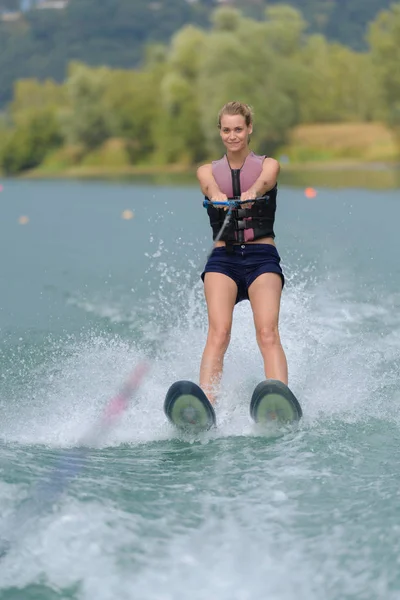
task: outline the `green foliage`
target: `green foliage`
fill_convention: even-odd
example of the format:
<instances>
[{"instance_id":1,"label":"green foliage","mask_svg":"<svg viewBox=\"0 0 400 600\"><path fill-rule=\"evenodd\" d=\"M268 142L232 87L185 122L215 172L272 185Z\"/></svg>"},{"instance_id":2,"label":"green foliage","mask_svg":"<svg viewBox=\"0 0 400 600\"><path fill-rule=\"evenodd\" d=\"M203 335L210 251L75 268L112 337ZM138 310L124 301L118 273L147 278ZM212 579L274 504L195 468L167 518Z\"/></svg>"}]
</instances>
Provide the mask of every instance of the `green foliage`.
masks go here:
<instances>
[{"instance_id":1,"label":"green foliage","mask_svg":"<svg viewBox=\"0 0 400 600\"><path fill-rule=\"evenodd\" d=\"M51 79L42 82L32 78L19 81L15 86L14 97L7 114L8 124L0 152L0 161L7 173L15 173L44 162L47 169L57 165L82 163L90 166L140 164L194 164L223 152L216 120L218 111L225 102L236 99L251 104L255 113L255 126L251 148L261 153L272 154L286 143L293 126L303 123L369 121L385 114L388 122L400 129L400 53L400 4L380 15L370 32L371 53L360 53L337 43L331 43L322 35L307 35L307 25L302 14L289 5L281 3L265 8L261 0L257 6L264 11L263 19L255 20L230 7L219 7L213 12L211 30L188 25L181 28L167 44L157 41L147 46L141 69L117 69L103 66L95 67L76 61L70 63L65 81L62 85ZM136 17L149 18L149 5L142 0L122 9L121 0L104 0L96 15L97 23L91 21L78 25L80 10L75 2L71 0L67 17L76 24L75 43L79 47L79 26L88 38L88 51L95 31L101 33L101 43L110 49L113 43L112 31L103 24L107 19L119 32L124 45L128 48L128 33L133 26L140 27ZM51 43L36 14L28 16L37 40L46 47ZM167 18L174 7L160 4L156 12L164 11ZM82 0L82 6L91 11L95 0ZM56 150L63 141L68 150ZM96 44L91 48L101 52Z\"/></svg>"},{"instance_id":2,"label":"green foliage","mask_svg":"<svg viewBox=\"0 0 400 600\"><path fill-rule=\"evenodd\" d=\"M356 53L345 47L338 44L329 44L323 36L315 35L309 37L301 51L302 63L305 68L303 81L300 90L300 122L312 123L317 122L328 122L370 120L378 116L380 104L379 90L377 88L371 59L368 55Z\"/></svg>"},{"instance_id":3,"label":"green foliage","mask_svg":"<svg viewBox=\"0 0 400 600\"><path fill-rule=\"evenodd\" d=\"M156 151L155 159L157 163L166 163L183 162L191 164L200 160L205 156L204 134L200 126L198 104L194 87L182 74L170 72L163 79L161 85L161 97L163 101L163 109L157 122Z\"/></svg>"},{"instance_id":4,"label":"green foliage","mask_svg":"<svg viewBox=\"0 0 400 600\"><path fill-rule=\"evenodd\" d=\"M139 72L135 71L115 71L108 74L106 87L103 98L102 109L108 117L108 128L110 136L128 140L127 149L131 162L147 161L155 146L153 139L154 122L160 109L160 98L156 91L158 83L155 78L155 73L159 73L157 64L154 72L148 71Z\"/></svg>"},{"instance_id":5,"label":"green foliage","mask_svg":"<svg viewBox=\"0 0 400 600\"><path fill-rule=\"evenodd\" d=\"M107 87L107 79L109 72L106 68L92 69L77 63L70 65L68 77L65 84L69 102L69 109L63 114L63 128L68 141L75 144L81 144L88 149L92 149L103 143L111 134L111 116L105 109L103 100Z\"/></svg>"},{"instance_id":6,"label":"green foliage","mask_svg":"<svg viewBox=\"0 0 400 600\"><path fill-rule=\"evenodd\" d=\"M240 13L234 13L232 8L225 8L216 14L211 11L219 4L214 0L199 0L192 2L181 0L71 0L65 10L29 10L20 21L9 23L0 21L0 106L11 100L14 81L23 78L54 79L60 83L64 78L70 61L77 61L93 66L105 65L115 68L130 69L142 65L146 58L146 46L150 44L168 44L171 37L185 25L208 27L212 24L221 31L233 31L240 17ZM356 49L366 49L365 36L368 23L374 19L380 9L389 8L392 0L291 0L290 4L304 15L311 33L321 33L329 40L335 40ZM275 10L268 0L232 0L233 4L247 15L263 21L266 7L271 11ZM0 0L0 9L15 9L20 2L16 0ZM273 0L279 10L286 0Z\"/></svg>"},{"instance_id":7,"label":"green foliage","mask_svg":"<svg viewBox=\"0 0 400 600\"><path fill-rule=\"evenodd\" d=\"M396 130L400 143L400 25L400 3L392 5L391 10L382 12L377 19L371 26L369 34L369 40L371 47L371 52L375 67L378 81L383 100L386 119L390 126Z\"/></svg>"},{"instance_id":8,"label":"green foliage","mask_svg":"<svg viewBox=\"0 0 400 600\"><path fill-rule=\"evenodd\" d=\"M154 122L154 140L155 144L154 161L160 164L175 162L193 163L202 159L205 155L205 139L200 123L199 103L197 89L197 80L206 37L205 32L191 26L184 28L173 37L162 76L160 82L158 91L160 102L159 109Z\"/></svg>"},{"instance_id":9,"label":"green foliage","mask_svg":"<svg viewBox=\"0 0 400 600\"><path fill-rule=\"evenodd\" d=\"M15 23L5 23L0 21L0 106L11 99L13 83L16 79L34 77L41 79L52 78L60 82L65 76L69 62L76 61L93 66L105 65L116 68L132 68L144 61L146 45L150 43L167 43L174 33L187 23L206 25L207 21L205 9L183 0L155 0L151 2L146 0L71 0L65 10L31 10L25 14L23 19Z\"/></svg>"},{"instance_id":10,"label":"green foliage","mask_svg":"<svg viewBox=\"0 0 400 600\"><path fill-rule=\"evenodd\" d=\"M21 119L26 112L31 113L32 109L40 110L46 108L55 110L61 106L65 106L67 102L67 96L65 88L51 80L40 82L35 79L24 79L16 82L14 89L14 95L13 100L10 106L11 112L15 121Z\"/></svg>"},{"instance_id":11,"label":"green foliage","mask_svg":"<svg viewBox=\"0 0 400 600\"><path fill-rule=\"evenodd\" d=\"M12 175L24 170L36 167L42 162L48 151L60 145L63 140L57 120L53 112L48 110L34 110L30 115L25 114L24 124L21 124L8 135L5 143L1 150L0 165L5 174Z\"/></svg>"},{"instance_id":12,"label":"green foliage","mask_svg":"<svg viewBox=\"0 0 400 600\"><path fill-rule=\"evenodd\" d=\"M229 100L236 99L251 104L255 112L257 125L253 137L253 147L261 152L271 153L278 146L283 143L289 130L298 120L297 93L300 82L298 63L295 56L300 47L302 30L305 25L299 13L285 6L267 10L267 20L261 23L242 17L237 21L235 32L220 31L218 15L227 14L226 9L216 11L216 28L209 35L204 49L198 91L202 108L202 124L207 132L209 153L214 153L220 148L219 133L216 127L216 115L221 106Z\"/></svg>"},{"instance_id":13,"label":"green foliage","mask_svg":"<svg viewBox=\"0 0 400 600\"><path fill-rule=\"evenodd\" d=\"M303 35L307 25L300 12L289 5L284 4L282 5L274 5L267 8L265 12L266 17L265 32L268 43L279 56L285 56L292 57L298 53L302 45Z\"/></svg>"},{"instance_id":14,"label":"green foliage","mask_svg":"<svg viewBox=\"0 0 400 600\"><path fill-rule=\"evenodd\" d=\"M228 7L221 7L212 14L211 22L215 31L226 32L233 32L237 30L240 24L241 18L241 14L238 10Z\"/></svg>"},{"instance_id":15,"label":"green foliage","mask_svg":"<svg viewBox=\"0 0 400 600\"><path fill-rule=\"evenodd\" d=\"M40 171L48 173L57 173L68 168L76 166L81 163L85 156L83 147L66 145L60 148L57 148L48 152L40 165Z\"/></svg>"},{"instance_id":16,"label":"green foliage","mask_svg":"<svg viewBox=\"0 0 400 600\"><path fill-rule=\"evenodd\" d=\"M129 152L126 144L123 140L115 139L110 139L100 147L85 155L81 163L83 166L104 167L116 167L129 166L131 162Z\"/></svg>"},{"instance_id":17,"label":"green foliage","mask_svg":"<svg viewBox=\"0 0 400 600\"><path fill-rule=\"evenodd\" d=\"M309 25L309 32L322 34L330 41L335 41L346 45L356 50L366 50L367 46L365 36L369 23L375 19L379 11L390 7L393 0L290 0L290 4L304 15L305 19ZM234 4L245 12L261 19L261 6L270 6L270 0L235 0ZM285 4L288 0L273 0L274 5Z\"/></svg>"},{"instance_id":18,"label":"green foliage","mask_svg":"<svg viewBox=\"0 0 400 600\"><path fill-rule=\"evenodd\" d=\"M337 40L355 49L364 50L367 48L366 39L366 34L369 23L375 19L379 11L390 6L394 0L352 0L345 2L336 1L338 2L331 3L332 7L330 11L329 19L323 32L330 39Z\"/></svg>"}]
</instances>

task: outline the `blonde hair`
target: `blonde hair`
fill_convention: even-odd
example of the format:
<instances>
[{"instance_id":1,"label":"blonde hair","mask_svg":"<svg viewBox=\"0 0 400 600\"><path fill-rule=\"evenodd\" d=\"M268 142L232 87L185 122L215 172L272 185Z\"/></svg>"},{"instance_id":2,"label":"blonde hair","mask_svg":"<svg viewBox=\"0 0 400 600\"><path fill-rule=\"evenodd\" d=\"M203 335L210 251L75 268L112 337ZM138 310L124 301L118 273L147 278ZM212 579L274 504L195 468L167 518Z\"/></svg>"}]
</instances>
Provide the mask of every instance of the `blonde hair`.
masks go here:
<instances>
[{"instance_id":1,"label":"blonde hair","mask_svg":"<svg viewBox=\"0 0 400 600\"><path fill-rule=\"evenodd\" d=\"M232 101L225 104L221 109L218 114L218 128L221 128L221 120L224 115L240 115L244 117L247 128L253 123L253 112L252 107L246 104L236 101Z\"/></svg>"}]
</instances>

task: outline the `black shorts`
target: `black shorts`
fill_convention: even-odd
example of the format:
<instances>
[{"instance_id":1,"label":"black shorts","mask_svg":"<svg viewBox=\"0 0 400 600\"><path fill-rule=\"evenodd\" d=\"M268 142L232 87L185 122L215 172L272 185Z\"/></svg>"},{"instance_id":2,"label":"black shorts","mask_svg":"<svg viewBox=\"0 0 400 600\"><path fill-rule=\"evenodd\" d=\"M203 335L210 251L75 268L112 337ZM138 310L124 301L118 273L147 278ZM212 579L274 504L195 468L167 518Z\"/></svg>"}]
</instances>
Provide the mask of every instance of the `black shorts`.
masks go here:
<instances>
[{"instance_id":1,"label":"black shorts","mask_svg":"<svg viewBox=\"0 0 400 600\"><path fill-rule=\"evenodd\" d=\"M201 277L204 282L205 273L212 272L225 274L236 282L238 289L236 303L249 298L248 293L248 289L258 276L265 273L277 273L281 278L283 288L284 284L284 276L280 264L280 257L275 246L271 244L234 244L232 253L228 253L225 247L218 247L214 249L206 264Z\"/></svg>"}]
</instances>

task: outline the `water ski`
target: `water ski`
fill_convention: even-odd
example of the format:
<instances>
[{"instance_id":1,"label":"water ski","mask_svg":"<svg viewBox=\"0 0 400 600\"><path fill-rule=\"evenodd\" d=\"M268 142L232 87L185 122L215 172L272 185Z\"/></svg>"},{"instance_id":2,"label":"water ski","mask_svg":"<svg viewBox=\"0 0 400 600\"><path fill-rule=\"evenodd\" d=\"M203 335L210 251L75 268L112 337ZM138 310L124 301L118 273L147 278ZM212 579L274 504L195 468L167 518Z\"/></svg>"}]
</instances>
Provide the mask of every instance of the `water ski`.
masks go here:
<instances>
[{"instance_id":1,"label":"water ski","mask_svg":"<svg viewBox=\"0 0 400 600\"><path fill-rule=\"evenodd\" d=\"M251 416L256 423L265 424L269 423L286 424L299 421L302 416L302 410L300 404L295 396L285 384L277 380L269 379L258 384L254 390L250 404L250 412Z\"/></svg>"},{"instance_id":2,"label":"water ski","mask_svg":"<svg viewBox=\"0 0 400 600\"><path fill-rule=\"evenodd\" d=\"M207 430L216 424L216 419L213 407L200 387L193 382L184 380L173 383L167 392L164 404L164 411L169 421L178 428L190 432L197 432Z\"/></svg>"}]
</instances>

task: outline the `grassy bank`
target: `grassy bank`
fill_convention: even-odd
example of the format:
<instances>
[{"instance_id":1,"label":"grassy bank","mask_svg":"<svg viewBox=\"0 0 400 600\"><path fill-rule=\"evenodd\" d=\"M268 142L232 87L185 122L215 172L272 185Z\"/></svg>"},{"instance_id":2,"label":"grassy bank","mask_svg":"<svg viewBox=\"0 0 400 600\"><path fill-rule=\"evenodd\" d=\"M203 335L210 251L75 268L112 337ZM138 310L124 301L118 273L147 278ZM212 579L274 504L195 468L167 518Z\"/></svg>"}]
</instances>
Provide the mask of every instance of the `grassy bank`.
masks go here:
<instances>
[{"instance_id":1,"label":"grassy bank","mask_svg":"<svg viewBox=\"0 0 400 600\"><path fill-rule=\"evenodd\" d=\"M381 123L338 123L334 124L319 124L301 125L292 130L288 145L281 149L281 154L288 157L291 165L308 163L339 164L353 164L385 162L394 162L398 157L400 149L396 142L393 132Z\"/></svg>"}]
</instances>

